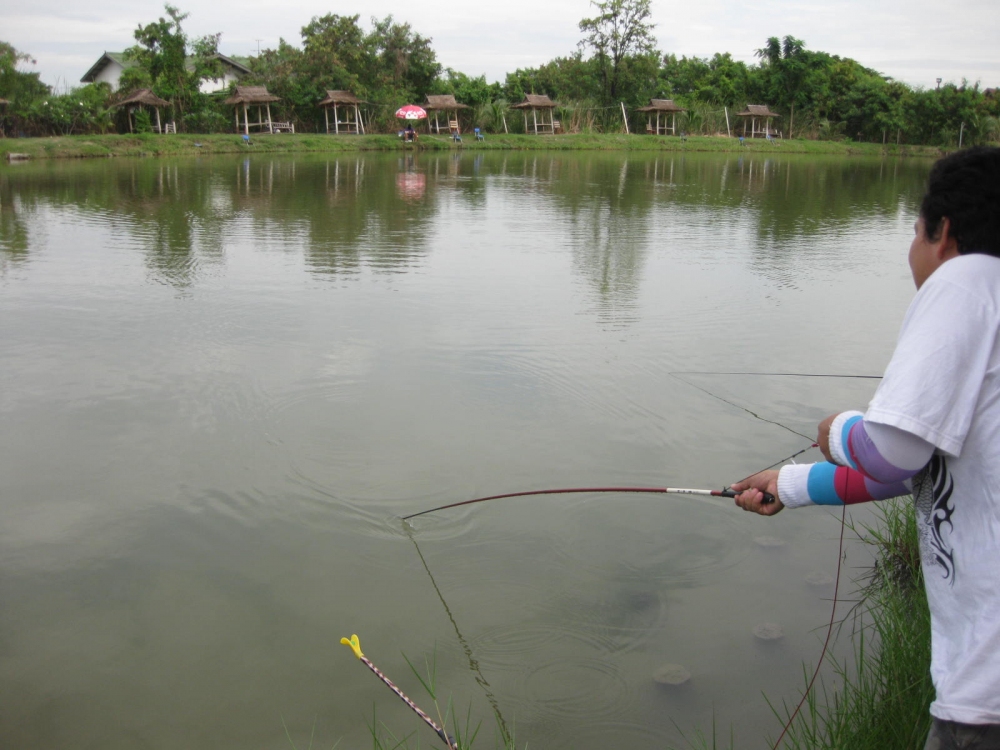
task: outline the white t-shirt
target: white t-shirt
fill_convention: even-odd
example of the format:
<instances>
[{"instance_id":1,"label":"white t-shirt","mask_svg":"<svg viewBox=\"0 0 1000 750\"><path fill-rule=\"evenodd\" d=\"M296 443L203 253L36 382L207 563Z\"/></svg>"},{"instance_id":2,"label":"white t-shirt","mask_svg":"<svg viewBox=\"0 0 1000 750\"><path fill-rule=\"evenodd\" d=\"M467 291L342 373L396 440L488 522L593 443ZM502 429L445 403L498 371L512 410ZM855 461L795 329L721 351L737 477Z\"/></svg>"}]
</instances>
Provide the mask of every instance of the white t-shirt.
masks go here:
<instances>
[{"instance_id":1,"label":"white t-shirt","mask_svg":"<svg viewBox=\"0 0 1000 750\"><path fill-rule=\"evenodd\" d=\"M921 547L921 558L931 614L932 636L932 677L937 693L930 712L937 718L971 724L1000 724L1000 258L973 253L948 260L931 275L917 293L906 314L895 351L882 382L870 404L864 419L896 427L932 443L937 449L927 467L912 479Z\"/></svg>"}]
</instances>

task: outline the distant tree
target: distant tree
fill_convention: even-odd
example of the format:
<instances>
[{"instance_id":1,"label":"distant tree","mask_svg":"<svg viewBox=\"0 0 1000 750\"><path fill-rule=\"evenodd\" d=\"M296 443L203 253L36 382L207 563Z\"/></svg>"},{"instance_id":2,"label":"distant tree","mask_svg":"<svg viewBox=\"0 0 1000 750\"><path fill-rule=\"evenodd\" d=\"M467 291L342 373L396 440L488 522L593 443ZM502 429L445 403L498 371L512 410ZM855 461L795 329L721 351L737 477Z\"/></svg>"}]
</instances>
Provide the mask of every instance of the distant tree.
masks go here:
<instances>
[{"instance_id":1,"label":"distant tree","mask_svg":"<svg viewBox=\"0 0 1000 750\"><path fill-rule=\"evenodd\" d=\"M7 42L0 41L0 97L7 99L17 104L22 103L26 105L38 98L48 95L50 90L48 86L41 82L39 78L40 74L35 72L25 72L18 69L20 65L27 63L32 65L36 62L30 55L19 51Z\"/></svg>"},{"instance_id":2,"label":"distant tree","mask_svg":"<svg viewBox=\"0 0 1000 750\"><path fill-rule=\"evenodd\" d=\"M222 67L217 57L220 34L211 34L191 41L182 29L182 22L189 16L167 3L165 9L167 17L137 28L134 33L137 44L125 50L125 57L137 63L139 71L123 73L123 89L147 82L157 95L172 102L182 112L201 105L199 85L203 79L222 77ZM189 45L194 55L189 58Z\"/></svg>"},{"instance_id":3,"label":"distant tree","mask_svg":"<svg viewBox=\"0 0 1000 750\"><path fill-rule=\"evenodd\" d=\"M408 23L398 24L390 14L381 20L372 17L373 29L366 41L378 64L372 69L377 72L377 83L382 90L404 91L418 99L427 95L435 81L441 73L442 68L431 45L432 40L415 33Z\"/></svg>"},{"instance_id":4,"label":"distant tree","mask_svg":"<svg viewBox=\"0 0 1000 750\"><path fill-rule=\"evenodd\" d=\"M582 19L578 24L585 37L578 43L582 49L592 49L599 63L604 87L604 98L608 101L615 101L620 97L624 82L629 72L635 73L636 63L655 51L655 39L651 31L656 26L649 21L651 14L651 0L592 0L591 4L599 11L595 17Z\"/></svg>"},{"instance_id":5,"label":"distant tree","mask_svg":"<svg viewBox=\"0 0 1000 750\"><path fill-rule=\"evenodd\" d=\"M438 94L449 93L453 94L458 102L472 106L485 104L502 96L502 87L498 83L488 84L484 75L474 78L448 68L443 76L438 78L433 85L434 93Z\"/></svg>"}]
</instances>

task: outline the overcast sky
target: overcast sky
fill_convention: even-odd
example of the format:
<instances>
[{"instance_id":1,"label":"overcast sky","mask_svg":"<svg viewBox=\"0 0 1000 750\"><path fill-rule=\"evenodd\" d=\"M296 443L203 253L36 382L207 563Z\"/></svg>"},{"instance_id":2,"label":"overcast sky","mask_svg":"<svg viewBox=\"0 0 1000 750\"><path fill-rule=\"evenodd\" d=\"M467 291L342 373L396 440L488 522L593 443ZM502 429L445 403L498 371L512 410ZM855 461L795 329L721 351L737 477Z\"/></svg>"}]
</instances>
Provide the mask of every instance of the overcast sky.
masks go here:
<instances>
[{"instance_id":1,"label":"overcast sky","mask_svg":"<svg viewBox=\"0 0 1000 750\"><path fill-rule=\"evenodd\" d=\"M651 0L656 33L662 52L704 57L723 51L749 63L768 37L791 35L806 41L806 47L856 59L863 64L912 85L934 87L936 78L959 83L963 77L984 87L1000 87L1000 0L739 0ZM183 27L191 37L222 31L220 50L228 55L248 55L277 44L279 37L299 46L301 29L313 16L335 13L343 15L359 14L366 29L370 17L392 14L398 21L409 22L416 32L431 38L441 64L474 76L485 74L488 80L503 80L506 73L520 67L532 67L573 52L579 39L578 20L593 14L589 0L351 0L175 0L175 4L190 15ZM156 0L0 0L0 39L33 56L38 64L22 68L40 72L43 81L61 89L75 84L104 51L119 51L134 43L133 30L163 15L163 3Z\"/></svg>"}]
</instances>

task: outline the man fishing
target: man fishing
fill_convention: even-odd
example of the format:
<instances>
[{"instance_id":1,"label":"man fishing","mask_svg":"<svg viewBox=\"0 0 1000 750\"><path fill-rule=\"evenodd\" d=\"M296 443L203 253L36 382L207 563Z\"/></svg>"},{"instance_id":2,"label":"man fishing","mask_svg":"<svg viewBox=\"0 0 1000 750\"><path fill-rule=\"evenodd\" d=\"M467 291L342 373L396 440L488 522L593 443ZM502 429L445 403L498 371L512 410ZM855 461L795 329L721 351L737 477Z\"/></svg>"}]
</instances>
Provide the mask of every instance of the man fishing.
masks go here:
<instances>
[{"instance_id":1,"label":"man fishing","mask_svg":"<svg viewBox=\"0 0 1000 750\"><path fill-rule=\"evenodd\" d=\"M931 171L909 253L909 265L918 290L904 318L897 344L881 383L865 413L850 411L830 416L819 424L818 443L828 462L765 471L733 485L740 508L770 516L787 507L850 504L913 494L920 533L920 554L931 617L931 674L937 696L930 709L934 721L924 750L1000 750L1000 148L973 148L941 158ZM765 504L763 491L776 497Z\"/></svg>"}]
</instances>

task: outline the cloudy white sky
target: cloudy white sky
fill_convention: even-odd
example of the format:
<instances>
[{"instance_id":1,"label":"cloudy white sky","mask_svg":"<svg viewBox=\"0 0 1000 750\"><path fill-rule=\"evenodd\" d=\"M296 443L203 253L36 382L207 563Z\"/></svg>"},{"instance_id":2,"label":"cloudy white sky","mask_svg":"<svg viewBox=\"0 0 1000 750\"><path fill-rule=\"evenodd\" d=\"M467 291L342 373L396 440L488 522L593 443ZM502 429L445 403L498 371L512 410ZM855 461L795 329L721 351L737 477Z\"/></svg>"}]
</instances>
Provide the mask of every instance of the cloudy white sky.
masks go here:
<instances>
[{"instance_id":1,"label":"cloudy white sky","mask_svg":"<svg viewBox=\"0 0 1000 750\"><path fill-rule=\"evenodd\" d=\"M932 87L936 80L980 82L983 87L1000 87L1000 0L651 0L660 50L681 55L707 56L726 51L747 62L768 37L791 35L804 40L808 48L851 58L909 84ZM279 37L299 45L301 27L317 14L361 14L362 21L391 14L431 39L442 65L473 75L485 74L488 80L502 80L509 70L538 65L554 57L571 53L580 37L578 22L593 11L588 0L251 0L174 0L174 4L190 14L184 29L193 36L222 31L221 52L244 56L277 44ZM132 33L139 23L148 23L164 13L161 0L0 0L0 38L33 55L38 64L24 69L40 71L43 80L61 89L75 84L104 51L119 51L133 43Z\"/></svg>"}]
</instances>

